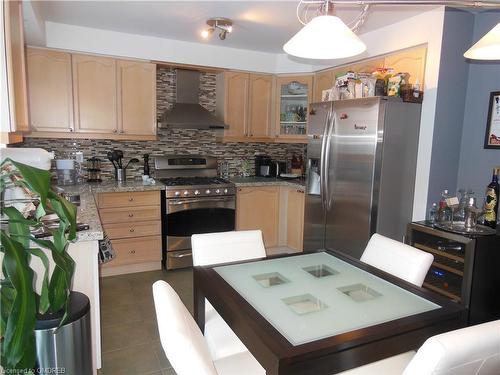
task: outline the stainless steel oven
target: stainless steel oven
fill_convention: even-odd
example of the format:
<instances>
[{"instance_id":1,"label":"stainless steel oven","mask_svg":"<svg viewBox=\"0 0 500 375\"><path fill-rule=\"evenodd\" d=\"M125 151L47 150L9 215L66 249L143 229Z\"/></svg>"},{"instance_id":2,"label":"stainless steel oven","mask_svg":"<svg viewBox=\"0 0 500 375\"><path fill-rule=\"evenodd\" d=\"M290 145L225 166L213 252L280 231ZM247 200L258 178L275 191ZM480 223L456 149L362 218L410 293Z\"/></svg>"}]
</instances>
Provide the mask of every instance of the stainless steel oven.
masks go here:
<instances>
[{"instance_id":1,"label":"stainless steel oven","mask_svg":"<svg viewBox=\"0 0 500 375\"><path fill-rule=\"evenodd\" d=\"M228 181L216 177L217 173L217 162L215 158L207 156L164 156L155 158L155 174L166 186L165 196L163 204L163 225L164 241L163 264L167 270L192 266L191 235L196 234L227 231L235 230L235 186Z\"/></svg>"},{"instance_id":2,"label":"stainless steel oven","mask_svg":"<svg viewBox=\"0 0 500 375\"><path fill-rule=\"evenodd\" d=\"M193 198L177 198L167 199L166 208L165 226L166 242L166 265L167 269L186 267L192 265L191 250L191 235L195 234L228 231L234 230L235 226L235 195L230 196L221 196Z\"/></svg>"}]
</instances>

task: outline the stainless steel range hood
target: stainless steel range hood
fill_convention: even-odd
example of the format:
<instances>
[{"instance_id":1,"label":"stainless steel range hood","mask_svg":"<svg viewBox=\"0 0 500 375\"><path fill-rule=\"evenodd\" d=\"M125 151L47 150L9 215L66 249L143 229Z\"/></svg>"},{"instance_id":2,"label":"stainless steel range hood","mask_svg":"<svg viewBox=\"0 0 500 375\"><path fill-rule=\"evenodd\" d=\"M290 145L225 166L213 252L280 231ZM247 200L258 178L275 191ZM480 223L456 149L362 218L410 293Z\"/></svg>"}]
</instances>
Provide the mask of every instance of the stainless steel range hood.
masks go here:
<instances>
[{"instance_id":1,"label":"stainless steel range hood","mask_svg":"<svg viewBox=\"0 0 500 375\"><path fill-rule=\"evenodd\" d=\"M162 125L171 128L196 129L224 129L228 127L222 120L212 114L199 104L199 72L187 70L177 69L176 73L177 77L176 88L176 102L173 107L162 115Z\"/></svg>"}]
</instances>

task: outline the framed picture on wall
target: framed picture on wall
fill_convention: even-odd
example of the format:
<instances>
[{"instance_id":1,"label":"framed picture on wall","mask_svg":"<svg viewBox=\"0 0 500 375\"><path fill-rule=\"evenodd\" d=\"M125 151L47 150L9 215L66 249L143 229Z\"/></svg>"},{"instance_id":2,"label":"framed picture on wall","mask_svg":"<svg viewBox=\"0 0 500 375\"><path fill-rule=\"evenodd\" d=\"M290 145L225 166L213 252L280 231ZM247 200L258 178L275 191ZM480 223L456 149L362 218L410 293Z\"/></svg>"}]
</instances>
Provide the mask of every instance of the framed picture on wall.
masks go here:
<instances>
[{"instance_id":1,"label":"framed picture on wall","mask_svg":"<svg viewBox=\"0 0 500 375\"><path fill-rule=\"evenodd\" d=\"M490 96L488 113L484 147L484 148L495 149L500 149L500 91L495 92L491 92Z\"/></svg>"}]
</instances>

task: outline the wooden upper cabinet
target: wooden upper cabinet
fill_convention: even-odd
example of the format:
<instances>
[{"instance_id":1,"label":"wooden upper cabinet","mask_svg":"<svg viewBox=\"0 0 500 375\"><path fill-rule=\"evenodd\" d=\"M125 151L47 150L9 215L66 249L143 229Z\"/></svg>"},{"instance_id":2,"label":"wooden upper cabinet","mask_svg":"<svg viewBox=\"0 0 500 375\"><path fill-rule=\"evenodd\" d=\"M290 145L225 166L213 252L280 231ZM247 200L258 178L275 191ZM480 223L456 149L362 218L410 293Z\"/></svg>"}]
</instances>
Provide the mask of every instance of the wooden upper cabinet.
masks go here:
<instances>
[{"instance_id":1,"label":"wooden upper cabinet","mask_svg":"<svg viewBox=\"0 0 500 375\"><path fill-rule=\"evenodd\" d=\"M298 141L303 141L307 139L307 126L309 110L309 105L312 101L313 74L302 76L279 76L276 80L276 91L275 136L284 139L294 139Z\"/></svg>"},{"instance_id":2,"label":"wooden upper cabinet","mask_svg":"<svg viewBox=\"0 0 500 375\"><path fill-rule=\"evenodd\" d=\"M273 81L273 77L269 75L258 75L250 74L249 91L249 115L248 122L249 126L248 135L251 137L269 137L271 134L272 109Z\"/></svg>"},{"instance_id":3,"label":"wooden upper cabinet","mask_svg":"<svg viewBox=\"0 0 500 375\"><path fill-rule=\"evenodd\" d=\"M67 53L35 48L27 48L27 65L28 75L30 122L32 131L65 132L69 132L74 129L73 122L73 101L72 86L71 63L71 55Z\"/></svg>"},{"instance_id":4,"label":"wooden upper cabinet","mask_svg":"<svg viewBox=\"0 0 500 375\"><path fill-rule=\"evenodd\" d=\"M118 129L117 112L116 60L111 58L86 55L73 54L72 56L73 66L73 83L75 122L75 127L77 132L86 133L117 133Z\"/></svg>"},{"instance_id":5,"label":"wooden upper cabinet","mask_svg":"<svg viewBox=\"0 0 500 375\"><path fill-rule=\"evenodd\" d=\"M119 133L139 135L156 135L156 64L133 61L117 60L118 84L118 113Z\"/></svg>"},{"instance_id":6,"label":"wooden upper cabinet","mask_svg":"<svg viewBox=\"0 0 500 375\"><path fill-rule=\"evenodd\" d=\"M394 69L395 73L402 72L407 72L410 74L409 83L414 84L418 81L422 90L423 88L427 48L423 46L418 47L402 51L386 56L384 61L385 67Z\"/></svg>"},{"instance_id":7,"label":"wooden upper cabinet","mask_svg":"<svg viewBox=\"0 0 500 375\"><path fill-rule=\"evenodd\" d=\"M10 131L14 132L27 131L29 128L27 94L26 71L26 66L24 44L22 7L22 1L3 1L5 44L5 52L7 72L7 80L9 101L10 123Z\"/></svg>"},{"instance_id":8,"label":"wooden upper cabinet","mask_svg":"<svg viewBox=\"0 0 500 375\"><path fill-rule=\"evenodd\" d=\"M243 136L247 135L248 96L249 80L249 73L231 72L224 72L224 119L229 128L225 130L225 136Z\"/></svg>"},{"instance_id":9,"label":"wooden upper cabinet","mask_svg":"<svg viewBox=\"0 0 500 375\"><path fill-rule=\"evenodd\" d=\"M278 186L259 186L255 187L246 187L238 188L236 199L236 204L237 208L236 215L236 230L254 230L258 229L262 230L264 243L266 248L277 246L279 237L279 202L280 190Z\"/></svg>"},{"instance_id":10,"label":"wooden upper cabinet","mask_svg":"<svg viewBox=\"0 0 500 375\"><path fill-rule=\"evenodd\" d=\"M314 86L313 97L312 102L322 102L322 94L323 90L327 90L332 88L334 84L335 80L335 76L334 71L330 70L314 74Z\"/></svg>"}]
</instances>

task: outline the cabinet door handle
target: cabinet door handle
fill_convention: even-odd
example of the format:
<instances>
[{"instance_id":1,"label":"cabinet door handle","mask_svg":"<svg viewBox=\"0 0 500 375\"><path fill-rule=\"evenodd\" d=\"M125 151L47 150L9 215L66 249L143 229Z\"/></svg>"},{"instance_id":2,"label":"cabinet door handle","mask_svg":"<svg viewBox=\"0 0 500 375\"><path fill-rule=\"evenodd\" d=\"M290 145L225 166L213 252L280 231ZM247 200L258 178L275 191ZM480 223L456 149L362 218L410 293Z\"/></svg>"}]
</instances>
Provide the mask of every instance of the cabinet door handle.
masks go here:
<instances>
[{"instance_id":1,"label":"cabinet door handle","mask_svg":"<svg viewBox=\"0 0 500 375\"><path fill-rule=\"evenodd\" d=\"M113 133L117 133L117 129L115 129L114 128Z\"/></svg>"},{"instance_id":2,"label":"cabinet door handle","mask_svg":"<svg viewBox=\"0 0 500 375\"><path fill-rule=\"evenodd\" d=\"M137 252L135 250L131 250L130 252L131 254L135 254Z\"/></svg>"},{"instance_id":3,"label":"cabinet door handle","mask_svg":"<svg viewBox=\"0 0 500 375\"><path fill-rule=\"evenodd\" d=\"M134 214L133 213L129 213L128 216L129 218L130 216L130 218L134 216Z\"/></svg>"},{"instance_id":4,"label":"cabinet door handle","mask_svg":"<svg viewBox=\"0 0 500 375\"><path fill-rule=\"evenodd\" d=\"M129 231L129 232L133 233L135 231L134 228L130 228Z\"/></svg>"},{"instance_id":5,"label":"cabinet door handle","mask_svg":"<svg viewBox=\"0 0 500 375\"><path fill-rule=\"evenodd\" d=\"M73 128L69 128L69 131L72 132L75 130Z\"/></svg>"},{"instance_id":6,"label":"cabinet door handle","mask_svg":"<svg viewBox=\"0 0 500 375\"><path fill-rule=\"evenodd\" d=\"M131 202L135 199L133 197L129 197L128 200L130 202Z\"/></svg>"}]
</instances>

